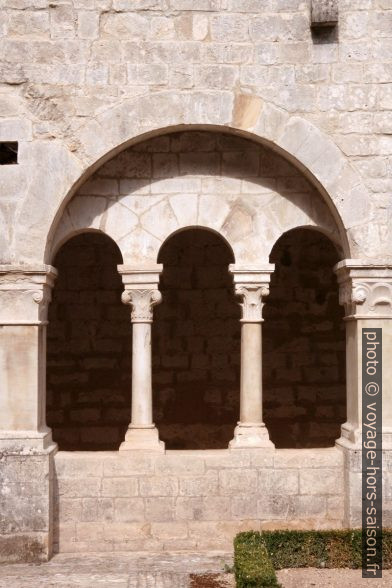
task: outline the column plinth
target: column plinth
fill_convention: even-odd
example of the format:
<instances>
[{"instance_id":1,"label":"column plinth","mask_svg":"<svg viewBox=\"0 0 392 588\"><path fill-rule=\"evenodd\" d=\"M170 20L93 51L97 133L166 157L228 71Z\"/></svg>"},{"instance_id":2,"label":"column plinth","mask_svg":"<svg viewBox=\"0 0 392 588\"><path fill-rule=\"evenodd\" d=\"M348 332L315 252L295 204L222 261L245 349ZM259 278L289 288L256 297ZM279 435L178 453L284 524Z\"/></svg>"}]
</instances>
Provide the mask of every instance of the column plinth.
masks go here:
<instances>
[{"instance_id":1,"label":"column plinth","mask_svg":"<svg viewBox=\"0 0 392 588\"><path fill-rule=\"evenodd\" d=\"M228 446L232 449L253 448L274 448L274 444L270 440L268 431L263 421L262 398L262 320L263 297L268 296L270 275L274 268L273 264L262 270L242 269L231 266L230 270L234 277L236 295L241 297L242 316L241 321L241 373L240 396L240 419L234 432L234 437Z\"/></svg>"},{"instance_id":2,"label":"column plinth","mask_svg":"<svg viewBox=\"0 0 392 588\"><path fill-rule=\"evenodd\" d=\"M164 452L165 448L164 443L160 441L158 431L153 422L152 392L151 327L153 316L153 307L161 302L161 294L158 289L159 274L162 270L162 265L146 270L132 269L125 266L118 266L125 288L122 298L122 302L131 306L132 337L132 403L131 422L126 433L124 442L120 445L120 451L147 451Z\"/></svg>"}]
</instances>

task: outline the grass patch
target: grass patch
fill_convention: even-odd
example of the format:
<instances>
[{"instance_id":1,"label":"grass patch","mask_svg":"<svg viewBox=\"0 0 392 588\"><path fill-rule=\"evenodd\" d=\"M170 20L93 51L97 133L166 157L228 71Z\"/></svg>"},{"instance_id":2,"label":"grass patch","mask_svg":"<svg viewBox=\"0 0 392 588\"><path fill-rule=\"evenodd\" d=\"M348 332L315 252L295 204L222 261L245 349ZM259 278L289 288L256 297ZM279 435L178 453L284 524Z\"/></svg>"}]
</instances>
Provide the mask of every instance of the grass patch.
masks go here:
<instances>
[{"instance_id":1,"label":"grass patch","mask_svg":"<svg viewBox=\"0 0 392 588\"><path fill-rule=\"evenodd\" d=\"M247 532L241 533L234 539L234 565L237 584L237 588L245 588L271 586L278 586L275 571L280 569L309 567L322 568L347 568L356 569L361 567L362 557L362 547L361 530L302 531L288 531ZM392 529L383 529L383 569L392 569Z\"/></svg>"}]
</instances>

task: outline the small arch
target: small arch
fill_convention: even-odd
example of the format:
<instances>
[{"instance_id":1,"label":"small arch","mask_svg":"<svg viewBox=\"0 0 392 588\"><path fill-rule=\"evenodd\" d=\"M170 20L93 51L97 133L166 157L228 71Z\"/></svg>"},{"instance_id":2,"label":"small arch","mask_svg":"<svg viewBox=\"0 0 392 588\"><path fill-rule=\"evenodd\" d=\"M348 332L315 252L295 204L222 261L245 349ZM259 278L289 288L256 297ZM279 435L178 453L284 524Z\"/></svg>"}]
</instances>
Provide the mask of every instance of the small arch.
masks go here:
<instances>
[{"instance_id":1,"label":"small arch","mask_svg":"<svg viewBox=\"0 0 392 588\"><path fill-rule=\"evenodd\" d=\"M304 235L306 231L313 232L323 236L329 241L335 250L336 254L338 257L338 261L344 259L344 250L336 234L324 227L320 225L299 225L287 231L286 231L279 236L274 243L271 249L269 256L269 260L271 260L273 256L273 251L278 245L280 241L290 237L290 234L295 231L304 231Z\"/></svg>"},{"instance_id":2,"label":"small arch","mask_svg":"<svg viewBox=\"0 0 392 588\"><path fill-rule=\"evenodd\" d=\"M56 267L56 258L60 250L70 241L78 236L83 235L93 234L102 236L104 239L108 239L113 245L116 249L121 260L117 263L122 264L123 262L123 258L122 253L116 242L108 235L99 229L91 228L78 228L80 229L75 229L66 234L55 243L53 248L51 251L51 258L50 263Z\"/></svg>"},{"instance_id":3,"label":"small arch","mask_svg":"<svg viewBox=\"0 0 392 588\"><path fill-rule=\"evenodd\" d=\"M228 263L235 263L235 254L233 248L227 239L221 233L216 230L206 226L190 225L191 226L186 226L174 231L164 239L158 253L157 259L157 263L164 263L163 259L165 250L168 242L176 238L180 234L184 232L190 231L194 231L194 235L204 232L210 233L214 235L225 245L227 249L230 253L230 257L231 261Z\"/></svg>"},{"instance_id":4,"label":"small arch","mask_svg":"<svg viewBox=\"0 0 392 588\"><path fill-rule=\"evenodd\" d=\"M346 416L345 359L345 343L344 312L339 303L339 293L333 267L340 257L335 244L322 233L309 228L299 228L287 232L280 237L271 251L270 262L276 266L271 278L270 292L264 308L263 339L263 385L264 417L272 440L278 448L328 447L334 445Z\"/></svg>"},{"instance_id":5,"label":"small arch","mask_svg":"<svg viewBox=\"0 0 392 588\"><path fill-rule=\"evenodd\" d=\"M111 450L118 449L130 420L131 402L131 335L129 309L121 303L122 282L116 266L122 263L122 255L115 242L100 231L91 231L72 236L58 249L54 262L59 272L49 309L49 323L47 331L47 423L52 429L54 439L62 450Z\"/></svg>"},{"instance_id":6,"label":"small arch","mask_svg":"<svg viewBox=\"0 0 392 588\"><path fill-rule=\"evenodd\" d=\"M223 238L215 232L197 227L177 232L167 239L160 250L158 260L164 267L159 287L162 293L162 303L154 309L153 338L153 367L154 419L167 449L207 449L226 448L233 434L239 411L240 339L240 309L233 292L232 278L228 272L228 266L234 259L232 252Z\"/></svg>"}]
</instances>

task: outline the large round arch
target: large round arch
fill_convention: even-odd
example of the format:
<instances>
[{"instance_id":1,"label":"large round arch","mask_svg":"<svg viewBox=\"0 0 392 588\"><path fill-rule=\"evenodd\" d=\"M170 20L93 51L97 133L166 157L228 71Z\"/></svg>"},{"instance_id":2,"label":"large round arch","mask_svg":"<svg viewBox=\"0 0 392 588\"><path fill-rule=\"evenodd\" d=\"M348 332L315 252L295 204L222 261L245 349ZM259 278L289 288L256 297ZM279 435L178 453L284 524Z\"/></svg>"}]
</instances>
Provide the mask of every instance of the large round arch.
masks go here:
<instances>
[{"instance_id":1,"label":"large round arch","mask_svg":"<svg viewBox=\"0 0 392 588\"><path fill-rule=\"evenodd\" d=\"M345 242L338 225L317 189L296 167L275 151L247 138L226 132L194 129L163 134L138 143L121 152L99 168L79 189L66 207L50 241L49 260L69 236L87 230L101 230L114 240L121 250L126 265L148 266L155 263L162 244L171 234L193 227L200 227L219 234L230 247L237 264L248 267L268 263L268 252L281 233L300 226L317 227L336 243L343 259L345 255Z\"/></svg>"},{"instance_id":2,"label":"large round arch","mask_svg":"<svg viewBox=\"0 0 392 588\"><path fill-rule=\"evenodd\" d=\"M371 221L370 200L360 176L330 137L310 122L298 116L293 116L256 96L225 91L204 92L190 91L186 92L160 92L148 97L143 96L130 99L90 120L73 138L70 148L60 141L36 141L27 147L23 156L24 164L30 168L30 181L25 199L17 213L14 241L15 256L20 262L29 263L49 260L53 234L67 204L76 191L96 169L119 152L136 142L162 133L189 128L218 129L242 135L269 146L294 164L316 186L330 210L339 228L345 257L360 257L367 246L365 237L361 229Z\"/></svg>"}]
</instances>

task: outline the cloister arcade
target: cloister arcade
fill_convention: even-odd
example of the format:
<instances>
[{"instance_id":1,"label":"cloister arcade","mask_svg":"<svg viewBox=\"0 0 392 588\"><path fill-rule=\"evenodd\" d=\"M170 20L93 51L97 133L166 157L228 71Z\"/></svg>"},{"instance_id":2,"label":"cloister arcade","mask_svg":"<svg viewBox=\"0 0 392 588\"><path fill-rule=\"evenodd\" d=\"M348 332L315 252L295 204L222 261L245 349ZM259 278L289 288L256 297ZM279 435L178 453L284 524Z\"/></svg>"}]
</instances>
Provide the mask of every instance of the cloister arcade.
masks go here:
<instances>
[{"instance_id":1,"label":"cloister arcade","mask_svg":"<svg viewBox=\"0 0 392 588\"><path fill-rule=\"evenodd\" d=\"M49 312L48 343L48 422L61 449L89 449L162 448L154 420L168 449L210 449L231 446L270 446L271 442L262 417L262 402L277 447L332 447L345 416L344 326L333 268L342 253L338 228L322 199L308 181L282 157L249 140L224 133L197 130L164 135L135 145L104 164L68 203L52 242L53 264L60 271ZM265 304L264 345L261 350L262 309ZM140 419L133 421L122 446L131 411ZM132 315L121 302L122 278L125 286L123 301L132 307ZM241 412L241 418L233 440L233 430ZM152 336L152 351L144 339ZM134 337L132 355L131 323Z\"/></svg>"},{"instance_id":2,"label":"cloister arcade","mask_svg":"<svg viewBox=\"0 0 392 588\"><path fill-rule=\"evenodd\" d=\"M32 464L41 477L31 489L32 505L43 513L39 522L31 515L32 534L44 559L54 551L96 550L228 548L236 531L251 528L324 528L358 524L360 511L356 498L360 482L357 460L360 437L360 330L370 317L374 325L389 325L389 269L366 259L355 227L348 227L351 212L345 199L357 183L340 159L330 177L346 174L340 191L330 184L327 191L316 173L322 144L328 157L336 151L319 133L314 135L316 158L307 163L307 128L294 120L296 139L292 155L279 145L224 126L189 125L187 129L168 127L115 147L74 181L63 198L49 204L45 219L38 220L31 200L32 225L41 229L28 232L45 264L32 264L27 253L20 252L21 266L3 265L1 291L8 318L0 314L3 363L8 368L0 415L3 446L30 448ZM386 402L384 436L388 444L390 409ZM21 218L28 219L27 209L20 209ZM18 505L10 500L9 508L17 512ZM289 130L283 144L290 146Z\"/></svg>"}]
</instances>

